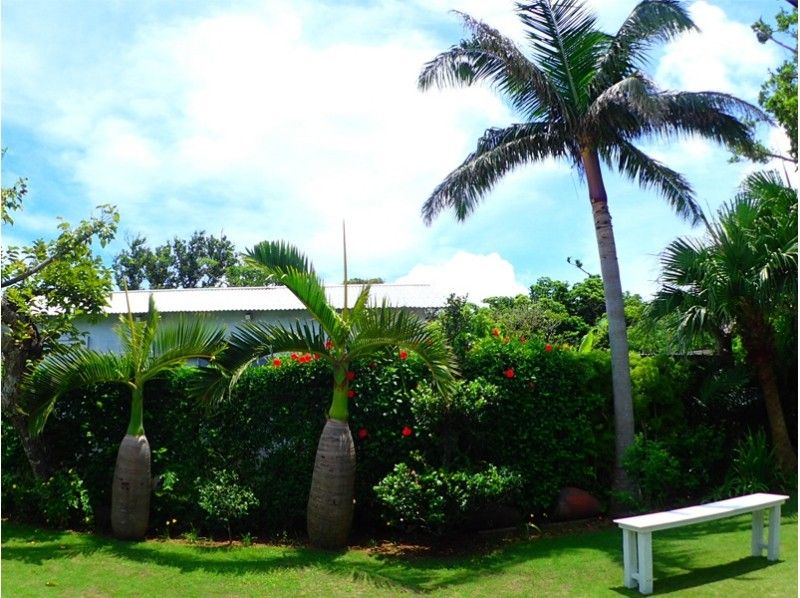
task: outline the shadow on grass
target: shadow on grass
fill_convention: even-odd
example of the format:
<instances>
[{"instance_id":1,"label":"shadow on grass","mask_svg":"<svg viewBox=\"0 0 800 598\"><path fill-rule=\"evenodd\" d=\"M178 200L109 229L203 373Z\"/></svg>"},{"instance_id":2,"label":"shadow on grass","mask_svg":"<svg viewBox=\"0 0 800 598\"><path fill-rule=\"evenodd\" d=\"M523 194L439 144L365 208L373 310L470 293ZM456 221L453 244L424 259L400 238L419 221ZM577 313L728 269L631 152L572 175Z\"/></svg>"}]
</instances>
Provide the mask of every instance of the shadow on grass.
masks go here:
<instances>
[{"instance_id":1,"label":"shadow on grass","mask_svg":"<svg viewBox=\"0 0 800 598\"><path fill-rule=\"evenodd\" d=\"M601 553L618 567L619 583L622 577L622 557L621 534L616 527L552 538L548 537L514 542L464 556L417 556L400 553L373 553L369 559L355 551L335 553L304 548L267 546L241 547L210 547L153 541L137 543L122 542L107 537L40 530L4 522L2 560L15 560L38 565L48 561L98 553L141 563L149 563L186 572L202 570L218 575L268 574L280 570L315 568L376 588L423 593L450 588L498 575L519 564L532 563L540 559L574 559L576 554L587 551ZM732 547L732 555L749 554L749 518L738 518L666 531L654 537L656 593L672 593L729 578L748 580L748 574L772 565L763 558L750 557L712 566L700 566L696 558L705 548L697 544L710 535L737 533L737 545ZM619 584L603 588L622 595L639 596L638 590L624 588ZM784 521L787 534L796 523L796 517ZM796 500L792 500L793 508L783 511L788 515L796 512Z\"/></svg>"},{"instance_id":2,"label":"shadow on grass","mask_svg":"<svg viewBox=\"0 0 800 598\"><path fill-rule=\"evenodd\" d=\"M747 574L778 564L777 562L770 562L762 557L749 557L723 564L700 568L682 574L659 577L658 567L654 572L654 593L659 595L679 592L717 582L729 579L736 579L740 581L749 581L753 579ZM620 586L610 589L619 594L625 596L642 596L637 589L630 589Z\"/></svg>"}]
</instances>

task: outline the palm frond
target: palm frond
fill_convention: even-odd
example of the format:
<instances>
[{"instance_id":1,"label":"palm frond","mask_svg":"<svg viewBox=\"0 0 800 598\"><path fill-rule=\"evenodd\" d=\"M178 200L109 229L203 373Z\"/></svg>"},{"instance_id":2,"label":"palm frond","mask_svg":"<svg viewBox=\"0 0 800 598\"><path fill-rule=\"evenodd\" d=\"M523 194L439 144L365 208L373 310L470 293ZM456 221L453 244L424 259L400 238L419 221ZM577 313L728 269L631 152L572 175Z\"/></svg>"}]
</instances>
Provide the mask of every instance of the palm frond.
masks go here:
<instances>
[{"instance_id":1,"label":"palm frond","mask_svg":"<svg viewBox=\"0 0 800 598\"><path fill-rule=\"evenodd\" d=\"M366 310L358 322L354 322L353 336L349 348L349 355L352 360L367 356L382 348L401 346L406 349L412 350L419 355L431 372L434 386L442 392L448 392L455 379L457 368L451 351L440 333L413 314L404 310L391 308L385 300L380 305Z\"/></svg>"},{"instance_id":2,"label":"palm frond","mask_svg":"<svg viewBox=\"0 0 800 598\"><path fill-rule=\"evenodd\" d=\"M645 0L637 4L610 41L605 55L599 60L597 74L593 84L594 90L601 90L618 81L634 73L646 65L649 59L648 53L656 43L669 41L684 32L697 29L682 4L676 0Z\"/></svg>"},{"instance_id":3,"label":"palm frond","mask_svg":"<svg viewBox=\"0 0 800 598\"><path fill-rule=\"evenodd\" d=\"M753 144L751 128L745 123L754 121L769 122L769 117L758 107L728 94L713 92L660 92L657 99L662 105L661 117L642 124L641 132L645 135L697 135L728 146L748 146Z\"/></svg>"},{"instance_id":4,"label":"palm frond","mask_svg":"<svg viewBox=\"0 0 800 598\"><path fill-rule=\"evenodd\" d=\"M314 274L314 268L310 261L296 246L284 241L263 241L245 252L250 263L262 266L272 273L280 275L290 269L309 274Z\"/></svg>"},{"instance_id":5,"label":"palm frond","mask_svg":"<svg viewBox=\"0 0 800 598\"><path fill-rule=\"evenodd\" d=\"M573 114L581 114L589 103L589 86L597 71L598 60L607 52L609 37L596 29L596 18L580 0L539 0L534 2L517 5L517 14L527 29L526 34L530 41L536 64L547 74L548 79Z\"/></svg>"},{"instance_id":6,"label":"palm frond","mask_svg":"<svg viewBox=\"0 0 800 598\"><path fill-rule=\"evenodd\" d=\"M694 199L691 186L683 176L654 159L650 157L630 143L621 138L617 138L613 143L608 146L599 148L599 153L608 164L638 183L642 187L655 189L666 199L677 214L695 224L705 221L705 217L700 207Z\"/></svg>"},{"instance_id":7,"label":"palm frond","mask_svg":"<svg viewBox=\"0 0 800 598\"><path fill-rule=\"evenodd\" d=\"M423 206L422 213L425 222L429 225L437 214L448 208L454 209L457 220L463 220L475 209L482 199L504 175L520 165L550 158L571 157L573 150L558 126L547 123L525 123L512 125L504 129L488 129L479 141L476 150L468 156L462 164L452 172L439 184Z\"/></svg>"},{"instance_id":8,"label":"palm frond","mask_svg":"<svg viewBox=\"0 0 800 598\"><path fill-rule=\"evenodd\" d=\"M297 298L320 324L327 334L336 341L346 334L346 325L340 316L336 313L327 300L322 282L316 274L309 260L295 246L281 241L275 242L264 241L246 252L248 261L263 268L268 272L275 275Z\"/></svg>"},{"instance_id":9,"label":"palm frond","mask_svg":"<svg viewBox=\"0 0 800 598\"><path fill-rule=\"evenodd\" d=\"M142 331L141 344L138 351L139 369L143 369L146 362L152 353L154 340L159 329L160 315L156 308L154 296L151 292L148 302L148 311Z\"/></svg>"},{"instance_id":10,"label":"palm frond","mask_svg":"<svg viewBox=\"0 0 800 598\"><path fill-rule=\"evenodd\" d=\"M32 433L37 434L41 432L58 399L71 390L102 383L115 383L129 385L132 367L130 361L124 357L112 354L101 354L81 346L75 346L62 353L52 353L39 362L22 384L22 402L30 412L30 424Z\"/></svg>"},{"instance_id":11,"label":"palm frond","mask_svg":"<svg viewBox=\"0 0 800 598\"><path fill-rule=\"evenodd\" d=\"M597 132L601 138L607 130L617 133L637 134L641 130L642 122L659 121L664 118L665 108L658 98L658 91L655 84L642 75L637 73L626 77L603 90L593 101L586 112L584 127Z\"/></svg>"},{"instance_id":12,"label":"palm frond","mask_svg":"<svg viewBox=\"0 0 800 598\"><path fill-rule=\"evenodd\" d=\"M468 86L485 79L508 99L513 106L528 118L533 119L547 114L551 120L557 120L563 112L563 106L556 89L552 86L544 72L527 58L513 42L488 25L456 10L473 36L447 51L440 54L425 65L418 79L419 89L426 90L435 85L439 87L456 86Z\"/></svg>"},{"instance_id":13,"label":"palm frond","mask_svg":"<svg viewBox=\"0 0 800 598\"><path fill-rule=\"evenodd\" d=\"M371 289L371 285L365 284L361 289L352 309L351 308L349 318L351 322L357 321L361 318L364 311L367 308Z\"/></svg>"},{"instance_id":14,"label":"palm frond","mask_svg":"<svg viewBox=\"0 0 800 598\"><path fill-rule=\"evenodd\" d=\"M223 350L226 333L225 327L218 324L209 322L199 317L188 318L182 317L175 322L160 326L153 339L152 346L152 354L146 363L142 379L146 381L155 378L167 371L181 366L191 359L203 359L212 360Z\"/></svg>"}]
</instances>

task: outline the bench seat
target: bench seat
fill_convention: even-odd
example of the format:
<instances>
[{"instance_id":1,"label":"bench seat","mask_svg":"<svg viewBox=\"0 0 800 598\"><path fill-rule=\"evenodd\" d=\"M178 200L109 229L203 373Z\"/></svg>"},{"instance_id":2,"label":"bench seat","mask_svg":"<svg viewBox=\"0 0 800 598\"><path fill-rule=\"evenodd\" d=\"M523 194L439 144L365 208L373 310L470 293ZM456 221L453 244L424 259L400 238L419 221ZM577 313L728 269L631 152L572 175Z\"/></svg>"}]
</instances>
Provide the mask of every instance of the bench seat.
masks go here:
<instances>
[{"instance_id":1,"label":"bench seat","mask_svg":"<svg viewBox=\"0 0 800 598\"><path fill-rule=\"evenodd\" d=\"M653 584L652 565L652 532L751 513L752 519L751 554L759 557L766 547L768 560L774 561L779 559L779 541L780 507L790 497L782 495L756 493L748 495L691 507L618 519L614 520L623 531L623 548L624 582L625 587L632 588L638 583L640 592L644 594L652 593ZM769 509L769 526L768 541L765 545L763 538L764 513Z\"/></svg>"}]
</instances>

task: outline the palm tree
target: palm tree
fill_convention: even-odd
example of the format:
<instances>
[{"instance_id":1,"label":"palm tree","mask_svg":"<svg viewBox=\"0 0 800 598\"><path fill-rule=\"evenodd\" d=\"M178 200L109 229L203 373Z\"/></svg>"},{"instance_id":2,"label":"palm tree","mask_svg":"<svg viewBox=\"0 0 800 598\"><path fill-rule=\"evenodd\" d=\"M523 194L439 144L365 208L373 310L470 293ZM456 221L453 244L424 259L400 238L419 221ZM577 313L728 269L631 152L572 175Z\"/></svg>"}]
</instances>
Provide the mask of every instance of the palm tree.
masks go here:
<instances>
[{"instance_id":1,"label":"palm tree","mask_svg":"<svg viewBox=\"0 0 800 598\"><path fill-rule=\"evenodd\" d=\"M662 254L661 288L653 302L653 311L661 314L676 313L680 315L679 334L690 340L702 335L710 325L722 326L741 337L748 364L758 378L765 404L773 443L780 468L789 476L796 471L797 459L790 440L781 404L775 368L779 356L776 346L776 319L787 315L795 320L791 330L796 332L797 294L797 197L795 190L783 184L777 172L761 172L748 176L736 198L719 210L717 223L709 224L705 240L681 238L672 242Z\"/></svg>"},{"instance_id":2,"label":"palm tree","mask_svg":"<svg viewBox=\"0 0 800 598\"><path fill-rule=\"evenodd\" d=\"M460 14L472 36L426 63L417 83L423 89L488 81L526 121L503 128L488 128L471 154L439 184L421 208L426 223L447 208L452 208L460 221L467 217L502 176L519 166L552 158L568 159L586 178L596 234L607 311L612 364L616 449L614 488L629 491L621 456L633 440L634 426L623 296L611 220L600 161L643 186L657 190L681 216L697 222L703 219L687 181L679 174L650 157L633 144L640 139L695 135L726 143L750 143L749 129L733 115L754 119L764 117L758 109L727 94L708 92L668 92L659 90L641 71L651 46L695 27L686 12L676 0L646 0L637 5L614 36L597 31L595 17L576 0L538 0L516 6L530 43L527 54L493 28L464 14Z\"/></svg>"},{"instance_id":3,"label":"palm tree","mask_svg":"<svg viewBox=\"0 0 800 598\"><path fill-rule=\"evenodd\" d=\"M183 365L191 358L214 360L224 346L225 328L197 319L180 319L175 323L159 326L160 318L151 294L146 321L135 321L131 313L121 317L116 332L121 342L122 354L100 353L79 345L63 353L51 354L38 364L27 379L24 391L28 400L35 406L31 414L32 433L40 434L59 397L74 389L104 383L120 384L131 390L131 413L128 428L118 450L112 488L111 524L114 535L121 539L139 539L145 535L148 525L151 486L150 449L143 425L144 389L148 382Z\"/></svg>"},{"instance_id":4,"label":"palm tree","mask_svg":"<svg viewBox=\"0 0 800 598\"><path fill-rule=\"evenodd\" d=\"M310 353L329 361L333 371L332 401L317 449L307 509L307 527L311 544L322 548L335 549L346 545L352 520L355 470L355 451L348 423L348 398L350 363L386 348L400 346L419 355L431 371L434 383L440 391L447 391L454 379L455 370L450 351L440 334L412 314L392 308L384 301L380 306L367 307L370 285L364 285L350 310L347 306L347 285L345 285L345 308L338 313L327 299L323 285L307 258L292 245L281 242L262 242L246 253L248 262L258 266L288 288L308 310L314 322L287 325L248 321L231 333L228 350L218 364L223 367L207 370L207 382L203 391L208 398L221 398L249 365L262 356L275 353L293 351Z\"/></svg>"}]
</instances>

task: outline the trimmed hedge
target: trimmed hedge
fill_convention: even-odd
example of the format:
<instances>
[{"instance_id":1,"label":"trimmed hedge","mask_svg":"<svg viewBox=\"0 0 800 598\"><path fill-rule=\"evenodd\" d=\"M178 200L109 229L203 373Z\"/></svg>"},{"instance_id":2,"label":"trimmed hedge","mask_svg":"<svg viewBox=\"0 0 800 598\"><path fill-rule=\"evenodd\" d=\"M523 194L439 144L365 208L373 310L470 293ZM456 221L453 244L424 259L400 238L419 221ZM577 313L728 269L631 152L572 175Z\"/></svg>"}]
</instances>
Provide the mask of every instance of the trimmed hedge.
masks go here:
<instances>
[{"instance_id":1,"label":"trimmed hedge","mask_svg":"<svg viewBox=\"0 0 800 598\"><path fill-rule=\"evenodd\" d=\"M470 519L470 511L494 502L512 503L523 515L539 518L551 509L562 486L579 486L605 499L609 492L613 454L613 426L609 356L603 352L584 354L543 344L491 337L479 341L464 357L462 390L446 400L427 391L427 370L418 358L389 353L353 365L351 424L357 455L355 528L367 531L380 522L398 521L404 506L421 501L445 515L422 514L418 529L454 530ZM201 533L222 534L226 528L199 507L199 487L213 481L214 470L236 471L241 488L252 491L260 503L232 525L234 534L246 532L263 537L304 530L306 505L315 452L331 397L331 369L322 361L300 363L285 356L280 364L251 368L241 378L231 399L209 409L187 397L186 389L194 370L187 368L146 388L144 425L152 450L153 472L162 478L151 504L151 533L173 533L194 529ZM53 458L69 475L42 488L33 483L25 457L11 427L3 422L2 498L5 516L77 526L93 520L98 527L108 527L111 481L117 449L126 429L130 400L124 388L98 387L72 393L60 401L44 432ZM670 404L686 400L676 391L659 395L654 403L636 402L648 431L659 431L658 441L677 449L667 431L684 412ZM656 389L681 368L670 361L644 362L639 388ZM448 484L454 503L431 503L429 490L418 492L405 471L416 471L424 482ZM54 505L47 515L31 495L58 501L51 488L65 488L63 505ZM707 478L719 479L715 463L696 463ZM380 484L392 492L375 493ZM699 442L710 435L694 434ZM464 496L473 490L482 496Z\"/></svg>"}]
</instances>

